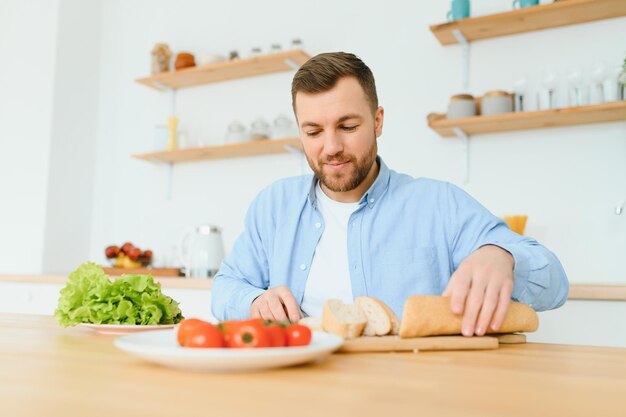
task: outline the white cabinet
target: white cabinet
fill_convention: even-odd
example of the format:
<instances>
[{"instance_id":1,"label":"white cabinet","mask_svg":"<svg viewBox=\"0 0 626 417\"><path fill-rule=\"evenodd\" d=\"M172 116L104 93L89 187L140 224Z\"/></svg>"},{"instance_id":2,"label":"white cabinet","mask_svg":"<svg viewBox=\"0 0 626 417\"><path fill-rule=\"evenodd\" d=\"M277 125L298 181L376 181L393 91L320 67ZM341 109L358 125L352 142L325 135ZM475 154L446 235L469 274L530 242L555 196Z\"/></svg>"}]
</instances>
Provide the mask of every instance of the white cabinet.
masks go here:
<instances>
[{"instance_id":1,"label":"white cabinet","mask_svg":"<svg viewBox=\"0 0 626 417\"><path fill-rule=\"evenodd\" d=\"M33 314L52 315L57 305L60 290L65 284L45 283L35 283L13 282L0 282L0 312L7 313L16 313Z\"/></svg>"},{"instance_id":2,"label":"white cabinet","mask_svg":"<svg viewBox=\"0 0 626 417\"><path fill-rule=\"evenodd\" d=\"M537 342L599 346L626 347L626 301L573 300L568 300L560 309L539 313L539 331L528 335L528 341Z\"/></svg>"}]
</instances>

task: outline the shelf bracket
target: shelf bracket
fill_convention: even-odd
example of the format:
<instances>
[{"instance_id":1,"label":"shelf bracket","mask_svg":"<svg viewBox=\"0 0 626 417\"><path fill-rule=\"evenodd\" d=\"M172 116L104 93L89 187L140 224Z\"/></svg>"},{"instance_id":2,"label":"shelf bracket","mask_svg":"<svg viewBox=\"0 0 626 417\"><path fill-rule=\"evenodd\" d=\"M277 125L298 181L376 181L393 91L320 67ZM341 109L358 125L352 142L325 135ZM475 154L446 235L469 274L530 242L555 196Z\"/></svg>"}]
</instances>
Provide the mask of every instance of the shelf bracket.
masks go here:
<instances>
[{"instance_id":1,"label":"shelf bracket","mask_svg":"<svg viewBox=\"0 0 626 417\"><path fill-rule=\"evenodd\" d=\"M169 89L170 97L171 101L170 106L170 115L172 116L176 116L176 102L177 90L175 89Z\"/></svg>"},{"instance_id":2,"label":"shelf bracket","mask_svg":"<svg viewBox=\"0 0 626 417\"><path fill-rule=\"evenodd\" d=\"M616 215L620 215L623 213L626 203L626 198L616 205L615 209L615 213Z\"/></svg>"},{"instance_id":3,"label":"shelf bracket","mask_svg":"<svg viewBox=\"0 0 626 417\"><path fill-rule=\"evenodd\" d=\"M470 43L459 29L454 29L453 34L458 42L461 46L462 56L462 62L461 66L462 72L462 89L467 93L469 89L469 82L470 60Z\"/></svg>"},{"instance_id":4,"label":"shelf bracket","mask_svg":"<svg viewBox=\"0 0 626 417\"><path fill-rule=\"evenodd\" d=\"M462 155L464 162L462 169L463 181L464 184L468 184L470 177L470 144L469 137L461 128L457 127L453 127L452 129L455 134L462 142Z\"/></svg>"},{"instance_id":5,"label":"shelf bracket","mask_svg":"<svg viewBox=\"0 0 626 417\"><path fill-rule=\"evenodd\" d=\"M173 188L173 174L174 164L172 163L168 163L169 167L168 166L167 181L167 200L170 201L172 200Z\"/></svg>"},{"instance_id":6,"label":"shelf bracket","mask_svg":"<svg viewBox=\"0 0 626 417\"><path fill-rule=\"evenodd\" d=\"M284 61L284 63L294 70L298 70L300 67L300 65L291 59L287 58L285 58Z\"/></svg>"}]
</instances>

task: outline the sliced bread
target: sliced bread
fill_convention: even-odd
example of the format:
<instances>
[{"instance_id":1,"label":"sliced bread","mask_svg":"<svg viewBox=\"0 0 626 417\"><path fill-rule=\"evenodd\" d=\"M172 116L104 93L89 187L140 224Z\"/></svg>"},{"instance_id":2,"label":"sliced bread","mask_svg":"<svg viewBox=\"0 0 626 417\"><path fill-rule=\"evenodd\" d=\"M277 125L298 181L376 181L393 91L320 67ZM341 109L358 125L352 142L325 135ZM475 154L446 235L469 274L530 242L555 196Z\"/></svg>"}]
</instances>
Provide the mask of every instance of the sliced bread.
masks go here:
<instances>
[{"instance_id":1,"label":"sliced bread","mask_svg":"<svg viewBox=\"0 0 626 417\"><path fill-rule=\"evenodd\" d=\"M392 319L385 308L385 304L381 301L371 297L365 296L359 296L355 298L356 305L362 310L367 319L367 323L363 333L364 336L381 336L389 334L392 329Z\"/></svg>"},{"instance_id":2,"label":"sliced bread","mask_svg":"<svg viewBox=\"0 0 626 417\"><path fill-rule=\"evenodd\" d=\"M327 301L324 305L322 317L322 326L323 330L337 335L346 339L356 338L362 334L367 322L367 318L359 307L354 304L345 304L341 301L336 299L332 299Z\"/></svg>"},{"instance_id":3,"label":"sliced bread","mask_svg":"<svg viewBox=\"0 0 626 417\"><path fill-rule=\"evenodd\" d=\"M391 308L381 301L380 302L384 308L391 320L392 326L392 328L390 334L393 335L397 335L399 334L400 326L400 321L398 317L394 311Z\"/></svg>"},{"instance_id":4,"label":"sliced bread","mask_svg":"<svg viewBox=\"0 0 626 417\"><path fill-rule=\"evenodd\" d=\"M321 331L322 329L322 322L321 318L317 317L304 317L298 321L298 325L299 324L309 327L312 331L318 330L316 331Z\"/></svg>"}]
</instances>

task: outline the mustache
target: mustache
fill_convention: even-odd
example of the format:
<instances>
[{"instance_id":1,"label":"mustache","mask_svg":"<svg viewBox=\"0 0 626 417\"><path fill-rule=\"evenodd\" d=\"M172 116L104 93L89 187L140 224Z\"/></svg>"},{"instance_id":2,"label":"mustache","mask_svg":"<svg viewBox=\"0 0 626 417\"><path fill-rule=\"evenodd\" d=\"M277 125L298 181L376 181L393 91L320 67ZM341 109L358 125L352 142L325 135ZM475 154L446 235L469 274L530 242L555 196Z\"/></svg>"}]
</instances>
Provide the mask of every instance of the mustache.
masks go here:
<instances>
[{"instance_id":1,"label":"mustache","mask_svg":"<svg viewBox=\"0 0 626 417\"><path fill-rule=\"evenodd\" d=\"M327 163L336 162L343 163L351 161L353 158L349 155L345 155L342 151L342 153L325 157L321 159L320 160L321 163Z\"/></svg>"}]
</instances>

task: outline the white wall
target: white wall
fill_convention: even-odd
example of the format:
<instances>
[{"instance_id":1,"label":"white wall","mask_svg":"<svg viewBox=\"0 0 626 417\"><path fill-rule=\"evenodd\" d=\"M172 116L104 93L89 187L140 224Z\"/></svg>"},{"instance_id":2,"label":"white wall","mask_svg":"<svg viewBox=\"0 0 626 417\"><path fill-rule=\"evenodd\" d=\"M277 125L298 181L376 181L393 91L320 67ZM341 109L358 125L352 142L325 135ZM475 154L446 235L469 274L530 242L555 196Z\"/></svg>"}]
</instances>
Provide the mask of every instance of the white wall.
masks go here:
<instances>
[{"instance_id":1,"label":"white wall","mask_svg":"<svg viewBox=\"0 0 626 417\"><path fill-rule=\"evenodd\" d=\"M102 249L108 244L131 240L141 246L151 246L159 254L168 253L184 227L208 221L223 226L227 251L239 233L247 204L262 187L277 178L309 171L297 157L286 155L176 165L173 170L172 199L168 199L168 168L131 159L128 155L152 150L155 124L164 124L172 103L170 96L133 83L133 79L149 74L151 48L155 42L166 42L176 51L228 53L233 48L245 53L254 45L267 49L274 41L286 46L293 37L303 38L308 53L339 50L356 52L370 66L376 76L381 104L386 108L385 132L380 140L380 153L392 168L418 176L436 177L460 184L496 214L527 213L530 217L526 231L559 254L572 282L626 283L621 259L626 251L626 217L613 214L614 205L626 196L626 122L486 135L472 138L470 184L462 184L462 150L458 140L440 138L426 126L426 115L432 111L445 112L448 96L460 92L460 47L441 47L427 26L443 21L449 2L394 2L393 7L382 7L376 2L326 0L314 3L298 1L252 1L208 2L188 0L174 3L167 1L107 1L104 5L101 68L100 124L91 247L91 258L103 261ZM539 83L545 68L552 68L563 77L576 64L587 70L596 60L616 62L623 58L626 17L599 22L477 42L471 46L471 92L479 95L490 89L511 89L513 82L524 75ZM290 112L290 72L182 90L177 94L177 110L191 140L219 145L229 123L236 118L248 124L259 115L271 120L280 112ZM509 0L474 4L474 15L508 10Z\"/></svg>"},{"instance_id":2,"label":"white wall","mask_svg":"<svg viewBox=\"0 0 626 417\"><path fill-rule=\"evenodd\" d=\"M100 28L101 12L100 1L61 0L59 10L53 104L53 120L51 129L47 202L43 258L43 270L47 273L62 274L72 270L89 257L90 234L92 215L91 205L92 201L98 115L97 108L99 92L100 50Z\"/></svg>"},{"instance_id":3,"label":"white wall","mask_svg":"<svg viewBox=\"0 0 626 417\"><path fill-rule=\"evenodd\" d=\"M2 61L0 68L0 124L2 131L0 138L0 271L7 272L36 273L41 271L43 254L46 213L46 199L52 117L58 1L40 0L36 1L0 0L0 54Z\"/></svg>"},{"instance_id":4,"label":"white wall","mask_svg":"<svg viewBox=\"0 0 626 417\"><path fill-rule=\"evenodd\" d=\"M624 122L477 136L472 138L470 184L462 184L462 149L457 139L441 139L427 127L425 117L430 111L445 111L448 96L460 92L460 47L441 47L427 27L443 20L449 2L398 1L386 9L375 2L351 1L337 2L269 1L238 0L229 2L181 1L31 1L1 0L0 5L0 51L9 64L0 66L0 125L4 127L0 151L0 271L7 273L67 272L86 258L102 262L105 245L131 240L140 246L151 247L161 258L170 252L183 228L208 221L223 226L227 251L240 231L246 206L261 188L277 178L309 171L302 159L289 154L176 165L172 170L171 197L168 191L168 168L132 159L129 155L152 150L156 124L164 124L171 107L171 97L135 83L133 79L149 74L151 48L155 42L165 41L176 51L187 50L197 54L238 50L244 55L254 46L268 47L277 41L286 47L292 38L302 38L309 53L337 50L355 51L373 69L387 118L379 152L392 168L418 176L429 176L459 183L496 214L529 213L528 232L559 254L572 282L626 283L621 261L626 248L626 217L613 214L615 204L626 197L626 139ZM471 92L479 95L492 88L510 89L514 80L525 74L538 83L545 69L552 68L563 77L575 65L588 70L595 60L617 62L623 55L626 17L604 21L476 42L471 46ZM281 113L290 114L290 72L181 90L175 103L183 125L192 141L220 144L228 124L235 118L248 124L259 115L271 120ZM508 0L474 3L474 15L508 10Z\"/></svg>"},{"instance_id":5,"label":"white wall","mask_svg":"<svg viewBox=\"0 0 626 417\"><path fill-rule=\"evenodd\" d=\"M0 69L0 126L4 127L0 140L0 270L4 273L65 273L89 257L89 246L96 136L99 58L100 54L100 1L61 0L57 1L33 0L29 1L1 0L0 5L0 54L4 59Z\"/></svg>"}]
</instances>

